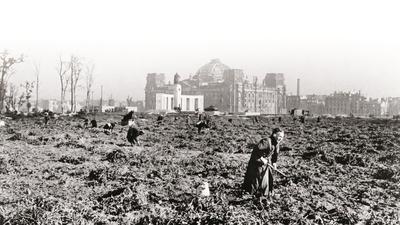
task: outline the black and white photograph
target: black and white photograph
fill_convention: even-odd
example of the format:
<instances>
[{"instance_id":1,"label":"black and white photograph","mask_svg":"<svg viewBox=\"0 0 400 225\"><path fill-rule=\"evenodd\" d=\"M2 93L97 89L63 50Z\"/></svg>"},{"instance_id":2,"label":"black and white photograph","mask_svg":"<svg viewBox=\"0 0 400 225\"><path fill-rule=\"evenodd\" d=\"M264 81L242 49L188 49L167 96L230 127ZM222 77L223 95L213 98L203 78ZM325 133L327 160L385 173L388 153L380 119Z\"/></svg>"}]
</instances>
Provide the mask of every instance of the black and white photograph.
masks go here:
<instances>
[{"instance_id":1,"label":"black and white photograph","mask_svg":"<svg viewBox=\"0 0 400 225\"><path fill-rule=\"evenodd\" d=\"M396 225L400 223L400 2L388 0L339 0L333 1L311 0L204 0L200 1L190 0L5 0L0 3L0 225L171 225L230 224L313 225Z\"/></svg>"}]
</instances>

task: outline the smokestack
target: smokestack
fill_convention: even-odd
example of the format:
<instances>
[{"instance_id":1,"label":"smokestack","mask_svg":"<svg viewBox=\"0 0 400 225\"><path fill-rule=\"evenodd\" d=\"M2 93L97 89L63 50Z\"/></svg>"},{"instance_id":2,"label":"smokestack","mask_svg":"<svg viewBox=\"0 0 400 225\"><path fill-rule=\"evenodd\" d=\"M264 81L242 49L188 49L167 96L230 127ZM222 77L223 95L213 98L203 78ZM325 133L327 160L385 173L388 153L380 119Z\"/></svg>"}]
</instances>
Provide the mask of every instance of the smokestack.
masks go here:
<instances>
[{"instance_id":1,"label":"smokestack","mask_svg":"<svg viewBox=\"0 0 400 225\"><path fill-rule=\"evenodd\" d=\"M297 96L300 96L300 80L298 77L297 82Z\"/></svg>"}]
</instances>

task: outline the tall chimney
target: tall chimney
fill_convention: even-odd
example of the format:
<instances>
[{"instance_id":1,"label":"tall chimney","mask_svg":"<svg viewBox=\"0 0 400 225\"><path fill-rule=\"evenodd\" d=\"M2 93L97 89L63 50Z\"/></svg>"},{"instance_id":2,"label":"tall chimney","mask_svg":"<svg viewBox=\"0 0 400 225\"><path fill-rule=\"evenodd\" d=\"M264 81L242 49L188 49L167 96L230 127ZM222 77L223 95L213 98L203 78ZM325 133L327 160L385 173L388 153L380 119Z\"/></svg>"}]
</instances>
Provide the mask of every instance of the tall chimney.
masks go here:
<instances>
[{"instance_id":1,"label":"tall chimney","mask_svg":"<svg viewBox=\"0 0 400 225\"><path fill-rule=\"evenodd\" d=\"M297 82L297 96L300 96L300 80L298 77Z\"/></svg>"}]
</instances>

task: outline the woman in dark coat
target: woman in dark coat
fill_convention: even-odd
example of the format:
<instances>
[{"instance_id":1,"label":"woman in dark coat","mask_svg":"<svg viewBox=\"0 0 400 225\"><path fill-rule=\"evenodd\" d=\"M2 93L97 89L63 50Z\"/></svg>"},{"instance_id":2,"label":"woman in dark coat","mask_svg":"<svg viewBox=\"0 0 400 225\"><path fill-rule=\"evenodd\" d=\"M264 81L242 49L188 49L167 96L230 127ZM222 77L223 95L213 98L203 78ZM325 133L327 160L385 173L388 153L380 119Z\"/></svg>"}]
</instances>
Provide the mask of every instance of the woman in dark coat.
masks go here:
<instances>
[{"instance_id":1,"label":"woman in dark coat","mask_svg":"<svg viewBox=\"0 0 400 225\"><path fill-rule=\"evenodd\" d=\"M284 132L279 128L274 128L269 138L262 139L253 149L248 165L243 185L243 189L250 194L254 194L263 196L268 195L273 191L273 178L272 169L276 169L276 164L279 151L279 145L282 140L284 136Z\"/></svg>"}]
</instances>

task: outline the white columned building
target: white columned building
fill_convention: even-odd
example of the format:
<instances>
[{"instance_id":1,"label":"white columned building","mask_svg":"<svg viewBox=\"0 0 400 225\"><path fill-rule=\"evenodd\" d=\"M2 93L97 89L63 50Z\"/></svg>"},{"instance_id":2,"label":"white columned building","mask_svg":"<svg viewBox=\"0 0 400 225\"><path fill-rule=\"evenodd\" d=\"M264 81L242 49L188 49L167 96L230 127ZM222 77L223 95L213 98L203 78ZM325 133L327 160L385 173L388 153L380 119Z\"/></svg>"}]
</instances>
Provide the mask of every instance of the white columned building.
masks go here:
<instances>
[{"instance_id":1,"label":"white columned building","mask_svg":"<svg viewBox=\"0 0 400 225\"><path fill-rule=\"evenodd\" d=\"M173 90L173 94L160 93L156 93L156 111L175 111L175 109L180 108L184 112L188 112L192 111L193 112L197 110L202 112L204 108L204 99L203 95L182 95L182 88L179 82L179 75L175 73Z\"/></svg>"}]
</instances>

